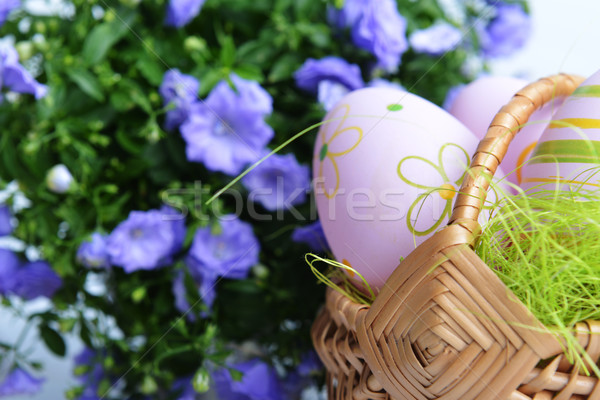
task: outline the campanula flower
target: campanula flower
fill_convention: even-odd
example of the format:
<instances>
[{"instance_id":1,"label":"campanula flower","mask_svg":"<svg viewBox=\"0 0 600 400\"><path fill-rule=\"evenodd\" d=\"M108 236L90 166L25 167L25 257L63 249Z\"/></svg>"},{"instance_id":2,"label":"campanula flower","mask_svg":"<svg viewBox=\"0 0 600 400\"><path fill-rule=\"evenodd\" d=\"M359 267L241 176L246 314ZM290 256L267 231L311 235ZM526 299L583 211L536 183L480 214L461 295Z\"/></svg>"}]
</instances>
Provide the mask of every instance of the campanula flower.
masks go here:
<instances>
[{"instance_id":1,"label":"campanula flower","mask_svg":"<svg viewBox=\"0 0 600 400\"><path fill-rule=\"evenodd\" d=\"M201 298L206 305L210 308L216 296L215 289L216 280L220 277L231 279L243 279L247 277L251 267L258 263L260 245L253 232L251 225L238 219L231 215L223 217L220 222L221 232L215 234L210 227L200 228L196 231L186 262L191 275L198 285Z\"/></svg>"},{"instance_id":2,"label":"campanula flower","mask_svg":"<svg viewBox=\"0 0 600 400\"><path fill-rule=\"evenodd\" d=\"M110 265L106 244L107 236L96 232L91 235L91 240L82 242L77 251L77 261L88 268L108 268Z\"/></svg>"},{"instance_id":3,"label":"campanula flower","mask_svg":"<svg viewBox=\"0 0 600 400\"><path fill-rule=\"evenodd\" d=\"M5 295L9 294L11 289L14 285L15 276L20 265L19 259L17 255L8 249L0 248L0 295Z\"/></svg>"},{"instance_id":4,"label":"campanula flower","mask_svg":"<svg viewBox=\"0 0 600 400\"><path fill-rule=\"evenodd\" d=\"M44 261L36 261L25 264L16 270L9 292L18 296L26 300L31 300L40 297L52 298L55 292L62 287L62 280L54 271L48 263Z\"/></svg>"},{"instance_id":5,"label":"campanula flower","mask_svg":"<svg viewBox=\"0 0 600 400\"><path fill-rule=\"evenodd\" d=\"M448 23L436 23L428 28L416 31L411 34L409 38L410 45L416 52L436 56L441 55L446 52L454 49L458 46L462 39L462 34L459 29Z\"/></svg>"},{"instance_id":6,"label":"campanula flower","mask_svg":"<svg viewBox=\"0 0 600 400\"><path fill-rule=\"evenodd\" d=\"M210 171L218 171L231 175L237 175L248 164L257 160L258 156L274 135L273 129L264 121L264 117L272 112L272 100L269 94L255 82L245 80L232 74L231 79L237 90L232 89L226 81L220 82L211 92L206 100L193 105L188 120L179 128L186 143L186 154L189 161L202 162Z\"/></svg>"},{"instance_id":7,"label":"campanula flower","mask_svg":"<svg viewBox=\"0 0 600 400\"><path fill-rule=\"evenodd\" d=\"M164 74L163 81L159 88L159 92L163 100L164 106L172 105L173 108L166 112L165 127L168 130L172 130L180 126L188 117L191 107L197 100L197 96L200 85L199 81L194 76L183 74L177 69L171 69Z\"/></svg>"},{"instance_id":8,"label":"campanula flower","mask_svg":"<svg viewBox=\"0 0 600 400\"><path fill-rule=\"evenodd\" d=\"M292 239L294 242L306 244L310 249L316 252L324 252L328 251L328 245L320 220L313 223L305 226L295 228L292 234Z\"/></svg>"},{"instance_id":9,"label":"campanula flower","mask_svg":"<svg viewBox=\"0 0 600 400\"><path fill-rule=\"evenodd\" d=\"M215 389L219 398L223 400L284 400L284 395L282 387L274 368L265 363L259 359L252 360L231 365L229 367L243 373L242 378L239 382L232 378L231 374L227 368L222 368L213 372L212 377L215 384Z\"/></svg>"},{"instance_id":10,"label":"campanula flower","mask_svg":"<svg viewBox=\"0 0 600 400\"><path fill-rule=\"evenodd\" d=\"M165 20L165 25L178 28L185 26L195 18L200 12L205 0L170 0L167 8L167 12Z\"/></svg>"},{"instance_id":11,"label":"campanula flower","mask_svg":"<svg viewBox=\"0 0 600 400\"><path fill-rule=\"evenodd\" d=\"M52 298L55 292L62 287L62 280L52 269L48 263L44 261L39 261L22 263L17 255L9 250L0 248L0 295L15 295L27 300L31 300L40 297Z\"/></svg>"},{"instance_id":12,"label":"campanula flower","mask_svg":"<svg viewBox=\"0 0 600 400\"><path fill-rule=\"evenodd\" d=\"M341 10L331 10L329 14L330 21L338 27L350 27L354 44L358 47L367 50L377 58L377 66L388 72L396 72L401 60L401 56L408 48L408 43L406 39L406 20L399 12L395 0L346 0Z\"/></svg>"},{"instance_id":13,"label":"campanula flower","mask_svg":"<svg viewBox=\"0 0 600 400\"><path fill-rule=\"evenodd\" d=\"M105 377L105 372L102 366L101 361L97 352L91 349L86 347L74 358L74 369L77 380L82 387L83 391L76 400L100 400L98 393L98 389L101 382Z\"/></svg>"},{"instance_id":14,"label":"campanula flower","mask_svg":"<svg viewBox=\"0 0 600 400\"><path fill-rule=\"evenodd\" d=\"M26 395L24 394L33 395L38 393L45 379L39 379L34 377L24 370L17 367L8 374L0 384L0 397L7 396Z\"/></svg>"},{"instance_id":15,"label":"campanula flower","mask_svg":"<svg viewBox=\"0 0 600 400\"><path fill-rule=\"evenodd\" d=\"M363 87L364 83L358 65L352 64L341 58L333 56L329 56L318 60L310 58L306 60L302 66L294 73L296 84L299 88L313 93L317 93L320 83L324 81L329 81L341 84L349 90L355 90Z\"/></svg>"},{"instance_id":16,"label":"campanula flower","mask_svg":"<svg viewBox=\"0 0 600 400\"><path fill-rule=\"evenodd\" d=\"M20 0L1 0L0 3L0 26L2 26L12 11L20 6Z\"/></svg>"},{"instance_id":17,"label":"campanula flower","mask_svg":"<svg viewBox=\"0 0 600 400\"><path fill-rule=\"evenodd\" d=\"M200 228L196 231L187 260L189 266L192 271L206 271L211 272L218 276L233 279L243 279L247 277L250 268L258 263L258 258L260 247L259 243L254 234L251 225L231 215L223 216L220 222L221 232L214 235L210 227Z\"/></svg>"},{"instance_id":18,"label":"campanula flower","mask_svg":"<svg viewBox=\"0 0 600 400\"><path fill-rule=\"evenodd\" d=\"M324 80L319 83L318 89L318 93L317 97L318 101L323 107L324 111L329 111L334 108L337 103L347 94L351 91L348 88L341 84L333 81L328 80Z\"/></svg>"},{"instance_id":19,"label":"campanula flower","mask_svg":"<svg viewBox=\"0 0 600 400\"><path fill-rule=\"evenodd\" d=\"M496 8L496 15L488 24L484 29L477 25L476 29L479 34L480 45L484 55L488 57L500 57L510 55L523 46L529 37L531 32L531 19L520 4L514 4L500 3Z\"/></svg>"},{"instance_id":20,"label":"campanula flower","mask_svg":"<svg viewBox=\"0 0 600 400\"><path fill-rule=\"evenodd\" d=\"M183 271L180 270L175 273L174 278L172 284L172 292L175 299L175 306L177 310L183 313L188 312L191 307L186 297L186 288L184 282L185 275Z\"/></svg>"},{"instance_id":21,"label":"campanula flower","mask_svg":"<svg viewBox=\"0 0 600 400\"><path fill-rule=\"evenodd\" d=\"M9 207L6 205L0 205L0 236L10 235L13 231L13 227L11 222L12 216Z\"/></svg>"},{"instance_id":22,"label":"campanula flower","mask_svg":"<svg viewBox=\"0 0 600 400\"><path fill-rule=\"evenodd\" d=\"M316 386L316 381L313 377L324 367L314 351L309 351L303 354L296 368L290 371L281 382L287 398L299 398L301 394L306 388Z\"/></svg>"},{"instance_id":23,"label":"campanula flower","mask_svg":"<svg viewBox=\"0 0 600 400\"><path fill-rule=\"evenodd\" d=\"M331 56L317 60L310 58L295 72L294 76L298 87L312 93L316 93L319 102L327 112L331 110L339 100L351 91L364 87L360 69L357 65L349 63L343 59L338 57Z\"/></svg>"},{"instance_id":24,"label":"campanula flower","mask_svg":"<svg viewBox=\"0 0 600 400\"><path fill-rule=\"evenodd\" d=\"M210 309L216 297L216 281L219 276L209 271L204 271L191 269L190 274L194 280L200 297L204 304ZM172 284L172 290L175 300L175 308L182 313L186 313L186 318L192 322L196 320L196 314L192 308L192 306L187 299L187 289L185 285L185 272L180 270L176 272ZM201 317L207 316L207 311L200 312Z\"/></svg>"},{"instance_id":25,"label":"campanula flower","mask_svg":"<svg viewBox=\"0 0 600 400\"><path fill-rule=\"evenodd\" d=\"M310 172L308 166L300 165L292 153L284 155L273 154L266 159L242 179L243 184L250 192L250 199L263 205L267 210L272 211L279 209L286 209L293 205L300 204L306 201L306 193L310 186Z\"/></svg>"},{"instance_id":26,"label":"campanula flower","mask_svg":"<svg viewBox=\"0 0 600 400\"><path fill-rule=\"evenodd\" d=\"M185 222L183 217L175 214L173 209L164 206L161 210L137 211L132 211L126 220L119 224L107 238L106 247L109 258L111 264L124 268L125 272L130 273L141 269L150 270L169 264L172 260L173 255L181 249L185 235Z\"/></svg>"},{"instance_id":27,"label":"campanula flower","mask_svg":"<svg viewBox=\"0 0 600 400\"><path fill-rule=\"evenodd\" d=\"M7 40L0 40L0 90L6 90L24 94L32 94L37 99L44 97L47 92L47 87L37 82L33 77L19 62L19 57L18 53L12 44Z\"/></svg>"}]
</instances>

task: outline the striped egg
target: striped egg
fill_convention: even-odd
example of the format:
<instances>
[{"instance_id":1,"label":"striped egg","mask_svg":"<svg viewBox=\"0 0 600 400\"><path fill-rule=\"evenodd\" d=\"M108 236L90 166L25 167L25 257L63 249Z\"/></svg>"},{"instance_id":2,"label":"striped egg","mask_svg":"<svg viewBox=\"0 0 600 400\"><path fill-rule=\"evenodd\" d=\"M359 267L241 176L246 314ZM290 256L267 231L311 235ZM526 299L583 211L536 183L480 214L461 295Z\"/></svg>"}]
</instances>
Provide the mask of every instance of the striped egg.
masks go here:
<instances>
[{"instance_id":1,"label":"striped egg","mask_svg":"<svg viewBox=\"0 0 600 400\"><path fill-rule=\"evenodd\" d=\"M449 112L466 126L480 139L484 137L490 124L502 106L509 102L513 95L529 83L525 80L510 77L496 76L484 76L465 86L456 96L449 108ZM527 159L554 113L563 102L564 98L555 98L548 102L542 109L535 112L512 141L508 151L501 164L502 169L508 174L505 178L510 182L519 185L522 180L521 166Z\"/></svg>"},{"instance_id":2,"label":"striped egg","mask_svg":"<svg viewBox=\"0 0 600 400\"><path fill-rule=\"evenodd\" d=\"M525 190L535 191L540 190L555 190L558 186L560 190L583 191L596 191L600 186L600 71L598 71L579 86L565 101L555 114L551 122L542 134L527 163L523 168L523 178L520 186Z\"/></svg>"}]
</instances>

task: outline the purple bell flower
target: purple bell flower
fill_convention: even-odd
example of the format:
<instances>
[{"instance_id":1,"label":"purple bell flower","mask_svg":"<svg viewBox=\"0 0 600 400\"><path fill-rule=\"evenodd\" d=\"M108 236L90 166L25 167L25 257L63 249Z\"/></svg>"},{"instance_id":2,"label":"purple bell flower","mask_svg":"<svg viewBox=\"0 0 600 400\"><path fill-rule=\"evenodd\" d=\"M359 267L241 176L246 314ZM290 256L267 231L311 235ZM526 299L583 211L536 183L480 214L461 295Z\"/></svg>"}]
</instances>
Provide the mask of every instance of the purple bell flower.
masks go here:
<instances>
[{"instance_id":1,"label":"purple bell flower","mask_svg":"<svg viewBox=\"0 0 600 400\"><path fill-rule=\"evenodd\" d=\"M196 232L189 253L186 260L190 273L199 286L200 295L205 304L210 308L216 296L215 289L216 280L220 277L231 279L243 279L247 277L251 267L258 263L260 245L253 232L251 225L238 219L231 215L223 217L220 222L221 228L221 234L213 234L211 227L199 228Z\"/></svg>"},{"instance_id":2,"label":"purple bell flower","mask_svg":"<svg viewBox=\"0 0 600 400\"><path fill-rule=\"evenodd\" d=\"M106 243L107 236L96 232L91 235L91 240L82 242L78 249L76 258L79 263L89 268L106 268L110 267L109 257L107 252Z\"/></svg>"},{"instance_id":3,"label":"purple bell flower","mask_svg":"<svg viewBox=\"0 0 600 400\"><path fill-rule=\"evenodd\" d=\"M459 45L462 39L462 34L459 29L447 23L437 23L428 28L413 32L409 38L410 46L417 52L427 54L433 56L438 56L454 49Z\"/></svg>"},{"instance_id":4,"label":"purple bell flower","mask_svg":"<svg viewBox=\"0 0 600 400\"><path fill-rule=\"evenodd\" d=\"M172 260L173 255L181 249L185 235L185 221L183 217L176 214L174 210L168 207L164 207L160 210L138 211L132 211L126 220L119 224L108 237L106 245L108 255L111 264L124 268L125 272L130 273L141 269L150 270L169 264Z\"/></svg>"},{"instance_id":5,"label":"purple bell flower","mask_svg":"<svg viewBox=\"0 0 600 400\"><path fill-rule=\"evenodd\" d=\"M306 193L310 186L310 173L308 167L299 164L294 155L290 153L286 155L280 155L274 154L269 157L242 179L242 183L250 192L250 199L258 202L264 206L267 210L272 211L289 208L293 205L300 204L306 201Z\"/></svg>"},{"instance_id":6,"label":"purple bell flower","mask_svg":"<svg viewBox=\"0 0 600 400\"><path fill-rule=\"evenodd\" d=\"M170 0L167 8L167 12L165 20L165 25L177 28L183 27L193 20L200 12L205 0Z\"/></svg>"},{"instance_id":7,"label":"purple bell flower","mask_svg":"<svg viewBox=\"0 0 600 400\"><path fill-rule=\"evenodd\" d=\"M377 59L377 66L388 72L395 72L400 64L401 55L409 48L406 38L406 21L398 11L396 0L346 0L341 10L330 9L329 19L336 27L350 27L353 41L355 45L372 53Z\"/></svg>"},{"instance_id":8,"label":"purple bell flower","mask_svg":"<svg viewBox=\"0 0 600 400\"><path fill-rule=\"evenodd\" d=\"M10 235L13 231L13 227L11 222L12 216L9 207L6 205L0 205L0 236Z\"/></svg>"},{"instance_id":9,"label":"purple bell flower","mask_svg":"<svg viewBox=\"0 0 600 400\"><path fill-rule=\"evenodd\" d=\"M273 129L264 121L264 117L272 112L272 100L269 94L255 82L245 80L232 74L231 79L236 88L235 92L226 81L220 82L211 92L205 102L197 103L192 106L188 120L179 128L186 143L186 154L189 161L202 162L210 171L218 171L231 175L235 175L241 172L246 165L257 160L258 156L274 134Z\"/></svg>"},{"instance_id":10,"label":"purple bell flower","mask_svg":"<svg viewBox=\"0 0 600 400\"><path fill-rule=\"evenodd\" d=\"M485 28L476 27L479 37L481 48L485 56L490 57L500 57L507 56L522 48L529 37L531 32L531 19L520 4L513 4L499 3L496 9L496 15Z\"/></svg>"},{"instance_id":11,"label":"purple bell flower","mask_svg":"<svg viewBox=\"0 0 600 400\"><path fill-rule=\"evenodd\" d=\"M77 377L77 380L84 390L76 400L100 400L98 393L98 389L101 382L105 377L105 372L101 364L98 353L92 349L85 347L74 359L75 369ZM86 372L81 373L77 372L82 369Z\"/></svg>"},{"instance_id":12,"label":"purple bell flower","mask_svg":"<svg viewBox=\"0 0 600 400\"><path fill-rule=\"evenodd\" d=\"M201 299L208 309L210 309L216 297L216 281L218 277L216 274L205 271L192 270L190 272L196 284ZM195 322L197 314L192 310L192 306L188 301L186 297L187 291L184 280L185 279L185 275L183 271L177 271L175 274L172 285L172 290L175 300L175 308L182 313L187 313L186 318L190 321ZM200 313L200 317L206 317L208 314L207 310Z\"/></svg>"},{"instance_id":13,"label":"purple bell flower","mask_svg":"<svg viewBox=\"0 0 600 400\"><path fill-rule=\"evenodd\" d=\"M254 359L249 361L231 365L230 368L237 370L243 374L241 381L235 381L232 377L228 369L224 368L215 371L212 376L219 399L224 400L283 400L284 396L283 389L275 371L271 366L258 359Z\"/></svg>"},{"instance_id":14,"label":"purple bell flower","mask_svg":"<svg viewBox=\"0 0 600 400\"><path fill-rule=\"evenodd\" d=\"M220 222L222 232L218 234L213 234L210 227L200 228L196 231L187 260L192 270L204 270L212 272L218 276L233 279L243 279L247 277L250 267L258 263L258 258L260 247L259 243L254 234L251 225L232 216L223 216Z\"/></svg>"},{"instance_id":15,"label":"purple bell flower","mask_svg":"<svg viewBox=\"0 0 600 400\"><path fill-rule=\"evenodd\" d=\"M294 73L296 84L299 88L316 94L322 81L329 81L341 84L350 91L362 88L364 85L359 65L351 64L341 58L333 56L329 56L318 60L310 58L306 60L302 66Z\"/></svg>"},{"instance_id":16,"label":"purple bell flower","mask_svg":"<svg viewBox=\"0 0 600 400\"><path fill-rule=\"evenodd\" d=\"M47 262L43 261L30 262L23 265L16 254L8 250L0 248L0 295L15 295L27 300L31 300L40 297L52 298L55 292L62 287L62 280L53 270Z\"/></svg>"},{"instance_id":17,"label":"purple bell flower","mask_svg":"<svg viewBox=\"0 0 600 400\"><path fill-rule=\"evenodd\" d=\"M15 278L20 265L20 261L16 254L6 249L0 248L0 295L7 296L5 295L9 294L12 288L15 284Z\"/></svg>"},{"instance_id":18,"label":"purple bell flower","mask_svg":"<svg viewBox=\"0 0 600 400\"><path fill-rule=\"evenodd\" d=\"M0 384L0 397L7 396L26 395L33 395L39 392L44 381L44 379L39 379L32 376L27 372L20 368L16 368L8 374Z\"/></svg>"},{"instance_id":19,"label":"purple bell flower","mask_svg":"<svg viewBox=\"0 0 600 400\"><path fill-rule=\"evenodd\" d=\"M171 69L164 74L163 81L159 88L159 92L163 100L164 105L166 106L172 103L175 108L166 112L165 129L172 130L178 127L188 118L191 107L197 100L197 96L200 85L199 81L194 76L183 74L178 69Z\"/></svg>"},{"instance_id":20,"label":"purple bell flower","mask_svg":"<svg viewBox=\"0 0 600 400\"><path fill-rule=\"evenodd\" d=\"M300 227L295 228L292 234L292 239L294 242L306 244L312 251L319 252L328 252L328 246L326 238L323 230L320 221L317 221L312 224Z\"/></svg>"},{"instance_id":21,"label":"purple bell flower","mask_svg":"<svg viewBox=\"0 0 600 400\"><path fill-rule=\"evenodd\" d=\"M10 292L27 300L31 300L40 297L52 298L55 292L62 287L62 280L54 271L46 261L35 261L24 265L16 271Z\"/></svg>"},{"instance_id":22,"label":"purple bell flower","mask_svg":"<svg viewBox=\"0 0 600 400\"><path fill-rule=\"evenodd\" d=\"M5 40L0 42L0 90L5 89L15 92L25 94L32 94L37 99L44 97L47 92L47 87L37 82L31 75L19 62L19 57L17 51L11 44Z\"/></svg>"},{"instance_id":23,"label":"purple bell flower","mask_svg":"<svg viewBox=\"0 0 600 400\"><path fill-rule=\"evenodd\" d=\"M14 9L18 8L21 4L20 0L1 0L0 3L0 26L2 26L5 22L9 15Z\"/></svg>"}]
</instances>

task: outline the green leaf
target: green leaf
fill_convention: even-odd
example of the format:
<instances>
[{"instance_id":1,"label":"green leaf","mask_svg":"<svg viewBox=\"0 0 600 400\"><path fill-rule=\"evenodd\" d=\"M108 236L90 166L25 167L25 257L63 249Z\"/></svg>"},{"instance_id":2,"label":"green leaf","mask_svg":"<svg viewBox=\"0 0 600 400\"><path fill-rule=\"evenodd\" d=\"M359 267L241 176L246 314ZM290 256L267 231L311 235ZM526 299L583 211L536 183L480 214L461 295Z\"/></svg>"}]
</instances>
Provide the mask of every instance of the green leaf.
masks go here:
<instances>
[{"instance_id":1,"label":"green leaf","mask_svg":"<svg viewBox=\"0 0 600 400\"><path fill-rule=\"evenodd\" d=\"M228 368L229 371L232 378L234 382L238 382L241 381L244 375L242 372L236 369L230 368Z\"/></svg>"},{"instance_id":2,"label":"green leaf","mask_svg":"<svg viewBox=\"0 0 600 400\"><path fill-rule=\"evenodd\" d=\"M156 57L152 56L146 56L139 59L136 64L136 68L140 71L141 75L145 78L154 86L159 86L162 81L164 73L164 69Z\"/></svg>"},{"instance_id":3,"label":"green leaf","mask_svg":"<svg viewBox=\"0 0 600 400\"><path fill-rule=\"evenodd\" d=\"M88 71L84 69L73 69L67 71L67 75L82 91L99 102L103 102L105 98L101 85L95 75Z\"/></svg>"},{"instance_id":4,"label":"green leaf","mask_svg":"<svg viewBox=\"0 0 600 400\"><path fill-rule=\"evenodd\" d=\"M119 11L119 18L112 21L103 23L94 27L86 38L83 45L82 56L83 60L89 65L95 65L104 59L107 53L115 43L116 44L129 30L128 26L133 22L134 14L130 11Z\"/></svg>"},{"instance_id":5,"label":"green leaf","mask_svg":"<svg viewBox=\"0 0 600 400\"><path fill-rule=\"evenodd\" d=\"M126 133L125 130L118 130L116 136L117 140L120 145L126 150L131 153L135 155L139 154L143 149L139 142L135 142L131 137L131 133Z\"/></svg>"},{"instance_id":6,"label":"green leaf","mask_svg":"<svg viewBox=\"0 0 600 400\"><path fill-rule=\"evenodd\" d=\"M223 42L220 55L223 66L231 68L235 62L236 56L236 52L235 45L232 38L230 36L226 36L223 40Z\"/></svg>"},{"instance_id":7,"label":"green leaf","mask_svg":"<svg viewBox=\"0 0 600 400\"><path fill-rule=\"evenodd\" d=\"M288 53L279 58L274 64L269 74L268 79L271 82L276 82L290 78L294 72L300 65L300 59L297 54L292 53Z\"/></svg>"},{"instance_id":8,"label":"green leaf","mask_svg":"<svg viewBox=\"0 0 600 400\"><path fill-rule=\"evenodd\" d=\"M121 112L127 111L134 107L135 105L130 96L126 92L122 91L113 91L110 96L110 104L117 110Z\"/></svg>"},{"instance_id":9,"label":"green leaf","mask_svg":"<svg viewBox=\"0 0 600 400\"><path fill-rule=\"evenodd\" d=\"M321 24L305 23L298 23L296 26L297 30L304 35L307 36L311 43L312 44L317 47L324 48L330 45L331 37L331 33L329 29L326 25Z\"/></svg>"},{"instance_id":10,"label":"green leaf","mask_svg":"<svg viewBox=\"0 0 600 400\"><path fill-rule=\"evenodd\" d=\"M261 71L260 67L253 65L249 64L245 64L239 66L234 69L235 73L240 77L249 80L256 81L261 84L264 80L264 76Z\"/></svg>"},{"instance_id":11,"label":"green leaf","mask_svg":"<svg viewBox=\"0 0 600 400\"><path fill-rule=\"evenodd\" d=\"M50 350L55 354L62 357L66 355L66 346L64 341L62 337L58 332L46 325L39 325L39 332L41 337L48 348Z\"/></svg>"},{"instance_id":12,"label":"green leaf","mask_svg":"<svg viewBox=\"0 0 600 400\"><path fill-rule=\"evenodd\" d=\"M60 329L61 332L66 333L72 331L76 323L77 323L77 319L73 318L69 318L67 319L63 319L59 321L59 325Z\"/></svg>"},{"instance_id":13,"label":"green leaf","mask_svg":"<svg viewBox=\"0 0 600 400\"><path fill-rule=\"evenodd\" d=\"M152 113L152 107L150 102L143 91L138 84L133 81L127 81L125 85L128 88L131 99L147 113L150 114Z\"/></svg>"},{"instance_id":14,"label":"green leaf","mask_svg":"<svg viewBox=\"0 0 600 400\"><path fill-rule=\"evenodd\" d=\"M126 31L122 29L114 30L113 24L104 23L95 27L87 37L84 43L82 54L84 60L88 65L92 65L96 64L102 60L113 45L123 36Z\"/></svg>"},{"instance_id":15,"label":"green leaf","mask_svg":"<svg viewBox=\"0 0 600 400\"><path fill-rule=\"evenodd\" d=\"M225 78L224 74L221 70L213 69L207 69L205 73L200 78L201 85L200 86L200 91L199 96L203 97L211 91L221 80Z\"/></svg>"},{"instance_id":16,"label":"green leaf","mask_svg":"<svg viewBox=\"0 0 600 400\"><path fill-rule=\"evenodd\" d=\"M252 294L256 294L261 292L261 288L257 286L255 281L248 279L238 280L228 281L224 284L228 289L233 290L239 293Z\"/></svg>"}]
</instances>

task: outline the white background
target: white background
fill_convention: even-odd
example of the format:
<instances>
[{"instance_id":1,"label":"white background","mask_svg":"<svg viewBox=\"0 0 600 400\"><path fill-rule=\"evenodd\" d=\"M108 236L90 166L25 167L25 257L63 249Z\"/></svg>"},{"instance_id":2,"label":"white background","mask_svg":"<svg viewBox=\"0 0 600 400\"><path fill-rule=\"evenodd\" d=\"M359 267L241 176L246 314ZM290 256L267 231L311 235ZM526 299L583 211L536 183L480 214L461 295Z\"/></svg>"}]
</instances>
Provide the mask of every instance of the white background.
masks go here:
<instances>
[{"instance_id":1,"label":"white background","mask_svg":"<svg viewBox=\"0 0 600 400\"><path fill-rule=\"evenodd\" d=\"M600 17L600 2L596 0L530 0L534 29L531 37L524 49L510 58L496 61L493 66L493 71L499 75L515 75L533 80L545 76L563 72L578 74L586 77L600 69L600 25L598 21Z\"/></svg>"},{"instance_id":2,"label":"white background","mask_svg":"<svg viewBox=\"0 0 600 400\"><path fill-rule=\"evenodd\" d=\"M600 2L593 0L531 0L534 28L532 36L526 47L509 59L498 60L493 63L493 72L497 75L515 75L532 80L561 72L566 72L589 76L600 68L600 26L597 22L600 18ZM41 393L34 397L20 396L7 398L10 400L15 399L57 400L63 398L64 390L73 382L71 376L72 363L67 360L59 360L38 347L33 355L44 362L46 382ZM13 342L19 331L20 322L12 318L6 310L0 310L0 341ZM81 348L79 342L71 341L67 344L69 357L75 355ZM35 335L30 335L29 343L36 343Z\"/></svg>"}]
</instances>

